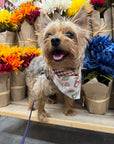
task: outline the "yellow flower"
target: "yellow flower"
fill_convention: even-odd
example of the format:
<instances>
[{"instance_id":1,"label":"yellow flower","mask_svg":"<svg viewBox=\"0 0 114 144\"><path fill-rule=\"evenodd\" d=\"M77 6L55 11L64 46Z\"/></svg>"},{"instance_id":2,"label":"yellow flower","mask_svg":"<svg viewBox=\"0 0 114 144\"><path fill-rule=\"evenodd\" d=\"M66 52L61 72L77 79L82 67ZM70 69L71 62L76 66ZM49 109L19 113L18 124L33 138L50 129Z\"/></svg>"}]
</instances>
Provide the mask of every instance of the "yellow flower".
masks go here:
<instances>
[{"instance_id":1,"label":"yellow flower","mask_svg":"<svg viewBox=\"0 0 114 144\"><path fill-rule=\"evenodd\" d=\"M23 48L15 46L11 47L9 45L3 46L1 43L0 48L0 56L4 55L2 56L6 57L12 54L13 56L17 55L19 58L21 56L23 49Z\"/></svg>"},{"instance_id":2,"label":"yellow flower","mask_svg":"<svg viewBox=\"0 0 114 144\"><path fill-rule=\"evenodd\" d=\"M29 56L33 54L37 55L41 55L41 52L39 48L37 50L36 47L29 46L31 47L24 47L23 49L22 56L26 56L29 55Z\"/></svg>"},{"instance_id":3,"label":"yellow flower","mask_svg":"<svg viewBox=\"0 0 114 144\"><path fill-rule=\"evenodd\" d=\"M39 56L40 54L41 56L41 51L39 47L38 50L37 48L35 54Z\"/></svg>"},{"instance_id":4,"label":"yellow flower","mask_svg":"<svg viewBox=\"0 0 114 144\"><path fill-rule=\"evenodd\" d=\"M7 30L11 31L15 31L17 27L17 26L18 25L11 20L12 14L7 10L3 9L1 10L0 11L0 32L6 31Z\"/></svg>"},{"instance_id":5,"label":"yellow flower","mask_svg":"<svg viewBox=\"0 0 114 144\"><path fill-rule=\"evenodd\" d=\"M8 12L8 10L2 10L0 11L0 29L3 29L4 32L5 27L10 27L10 18L11 18L11 13ZM2 30L1 31L2 31Z\"/></svg>"},{"instance_id":6,"label":"yellow flower","mask_svg":"<svg viewBox=\"0 0 114 144\"><path fill-rule=\"evenodd\" d=\"M72 0L72 2L70 8L68 8L67 12L67 16L70 17L73 15L75 15L79 10L82 6L87 0Z\"/></svg>"},{"instance_id":7,"label":"yellow flower","mask_svg":"<svg viewBox=\"0 0 114 144\"><path fill-rule=\"evenodd\" d=\"M10 14L8 10L4 10L4 9L0 11L0 23L4 23L2 22L9 23L10 22L11 14L11 12Z\"/></svg>"}]
</instances>

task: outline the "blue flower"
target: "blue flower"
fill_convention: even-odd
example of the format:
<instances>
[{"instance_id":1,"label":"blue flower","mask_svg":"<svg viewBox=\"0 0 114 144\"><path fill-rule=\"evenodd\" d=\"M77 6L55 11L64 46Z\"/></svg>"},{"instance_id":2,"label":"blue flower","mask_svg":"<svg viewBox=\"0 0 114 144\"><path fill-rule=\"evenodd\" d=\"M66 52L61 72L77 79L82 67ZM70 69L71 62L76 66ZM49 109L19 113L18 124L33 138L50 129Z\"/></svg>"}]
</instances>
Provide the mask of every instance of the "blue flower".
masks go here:
<instances>
[{"instance_id":1,"label":"blue flower","mask_svg":"<svg viewBox=\"0 0 114 144\"><path fill-rule=\"evenodd\" d=\"M86 48L85 54L84 63L83 67L87 70L94 71L102 71L102 73L107 74L113 77L114 77L114 43L109 39L109 35L102 36L98 35L99 36L93 37L92 36L91 41L88 41L88 44Z\"/></svg>"}]
</instances>

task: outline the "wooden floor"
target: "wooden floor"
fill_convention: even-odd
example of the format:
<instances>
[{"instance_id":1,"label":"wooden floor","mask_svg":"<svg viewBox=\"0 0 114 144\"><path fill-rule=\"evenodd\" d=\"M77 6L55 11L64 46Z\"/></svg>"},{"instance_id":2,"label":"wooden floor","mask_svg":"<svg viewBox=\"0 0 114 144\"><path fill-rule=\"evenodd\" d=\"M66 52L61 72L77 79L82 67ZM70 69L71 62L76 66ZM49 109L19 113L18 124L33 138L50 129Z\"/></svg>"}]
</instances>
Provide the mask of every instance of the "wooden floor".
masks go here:
<instances>
[{"instance_id":1,"label":"wooden floor","mask_svg":"<svg viewBox=\"0 0 114 144\"><path fill-rule=\"evenodd\" d=\"M101 132L112 133L114 134L114 110L109 111L106 115L100 115L92 114L88 113L86 109L80 108L76 108L76 116L65 116L63 113L63 105L57 104L53 104L55 105L46 105L46 110L50 115L52 117L48 118L48 119L47 123L50 124L55 125L66 126L75 128L79 128L89 130L97 131ZM27 107L27 99L24 100L15 102L11 102L8 106L0 108L0 115L12 117L23 119L24 119L28 120L30 112ZM32 114L31 120L33 121L37 121L38 123L37 115L37 111L33 111Z\"/></svg>"}]
</instances>

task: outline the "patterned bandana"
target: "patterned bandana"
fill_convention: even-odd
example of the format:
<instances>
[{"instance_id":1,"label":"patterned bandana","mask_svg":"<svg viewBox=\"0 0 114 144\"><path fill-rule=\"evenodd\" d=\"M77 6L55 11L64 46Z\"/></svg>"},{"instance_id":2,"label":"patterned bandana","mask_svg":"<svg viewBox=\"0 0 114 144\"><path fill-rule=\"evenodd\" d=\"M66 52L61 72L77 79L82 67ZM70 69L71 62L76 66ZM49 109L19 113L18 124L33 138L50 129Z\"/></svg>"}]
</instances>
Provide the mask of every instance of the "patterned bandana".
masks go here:
<instances>
[{"instance_id":1,"label":"patterned bandana","mask_svg":"<svg viewBox=\"0 0 114 144\"><path fill-rule=\"evenodd\" d=\"M50 70L50 76L53 81L60 91L64 94L73 99L80 99L81 83L81 70L78 71L78 73L71 71L66 72L58 70Z\"/></svg>"}]
</instances>

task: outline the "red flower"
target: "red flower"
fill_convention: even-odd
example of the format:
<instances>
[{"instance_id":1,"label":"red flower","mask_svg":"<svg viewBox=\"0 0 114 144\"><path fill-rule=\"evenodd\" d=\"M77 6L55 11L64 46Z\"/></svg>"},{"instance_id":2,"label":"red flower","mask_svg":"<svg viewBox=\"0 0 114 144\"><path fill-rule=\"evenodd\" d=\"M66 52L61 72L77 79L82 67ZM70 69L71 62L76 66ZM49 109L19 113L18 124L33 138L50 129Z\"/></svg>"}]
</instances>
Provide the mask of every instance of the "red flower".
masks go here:
<instances>
[{"instance_id":1,"label":"red flower","mask_svg":"<svg viewBox=\"0 0 114 144\"><path fill-rule=\"evenodd\" d=\"M5 73L9 74L9 73L13 72L11 64L7 64L1 60L0 61L0 71L1 73Z\"/></svg>"},{"instance_id":2,"label":"red flower","mask_svg":"<svg viewBox=\"0 0 114 144\"><path fill-rule=\"evenodd\" d=\"M21 60L25 61L20 65L19 70L23 71L25 68L29 66L30 62L33 58L37 56L37 55L34 54L30 55L26 54L26 56L21 56Z\"/></svg>"},{"instance_id":3,"label":"red flower","mask_svg":"<svg viewBox=\"0 0 114 144\"><path fill-rule=\"evenodd\" d=\"M91 2L90 3L96 7L102 7L104 3L106 0L91 0Z\"/></svg>"},{"instance_id":4,"label":"red flower","mask_svg":"<svg viewBox=\"0 0 114 144\"><path fill-rule=\"evenodd\" d=\"M25 19L31 24L33 24L37 17L40 16L40 8L36 7L35 10L31 11L30 14L31 15L26 15Z\"/></svg>"}]
</instances>

